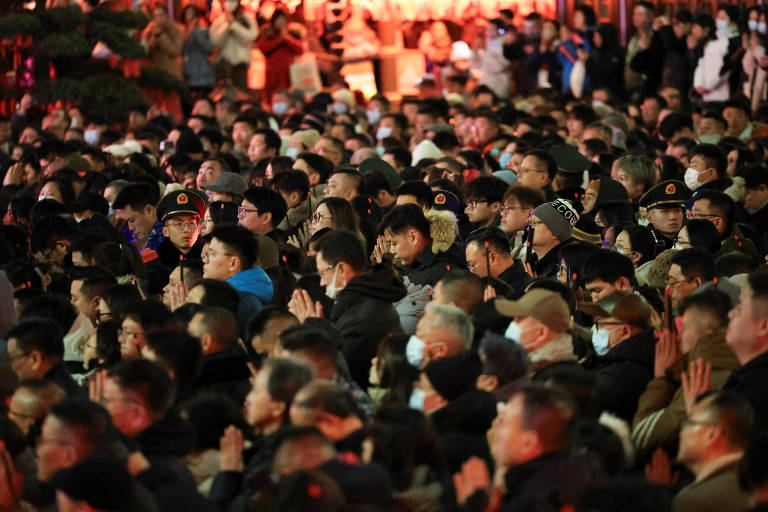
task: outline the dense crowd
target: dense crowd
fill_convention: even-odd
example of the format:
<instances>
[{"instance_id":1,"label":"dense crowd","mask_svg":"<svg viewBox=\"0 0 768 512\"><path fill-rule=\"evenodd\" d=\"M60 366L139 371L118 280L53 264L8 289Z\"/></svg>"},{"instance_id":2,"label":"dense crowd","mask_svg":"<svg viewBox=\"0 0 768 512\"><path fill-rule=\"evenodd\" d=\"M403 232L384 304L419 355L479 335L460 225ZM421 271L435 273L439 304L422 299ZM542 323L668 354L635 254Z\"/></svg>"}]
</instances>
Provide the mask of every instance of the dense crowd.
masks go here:
<instances>
[{"instance_id":1,"label":"dense crowd","mask_svg":"<svg viewBox=\"0 0 768 512\"><path fill-rule=\"evenodd\" d=\"M215 67L202 58L206 81L193 81L174 55L159 65L187 79L183 121L153 105L137 105L121 123L109 123L84 102L69 108L41 109L27 92L12 117L0 117L0 333L0 395L0 506L3 510L120 511L598 511L677 512L764 510L768 501L768 271L768 130L764 125L766 12L723 5L714 16L681 11L670 21L642 2L631 13L635 33L625 49L618 46L615 26L595 23L590 8L577 8L570 29L534 14L518 20L509 12L487 23L478 41L453 42L437 21L421 36L429 71L416 96L395 104L382 94L366 100L329 72L327 89L311 96L291 88L286 74L267 74L264 104L227 93L209 95L218 75L241 85L248 68L246 57ZM269 23L234 2L225 2L209 30L185 9L186 39L159 7L144 34L148 48L195 47L206 57L215 44L245 56L259 33L284 39L263 50L299 54L301 43L283 32L289 18L279 9Z\"/></svg>"}]
</instances>

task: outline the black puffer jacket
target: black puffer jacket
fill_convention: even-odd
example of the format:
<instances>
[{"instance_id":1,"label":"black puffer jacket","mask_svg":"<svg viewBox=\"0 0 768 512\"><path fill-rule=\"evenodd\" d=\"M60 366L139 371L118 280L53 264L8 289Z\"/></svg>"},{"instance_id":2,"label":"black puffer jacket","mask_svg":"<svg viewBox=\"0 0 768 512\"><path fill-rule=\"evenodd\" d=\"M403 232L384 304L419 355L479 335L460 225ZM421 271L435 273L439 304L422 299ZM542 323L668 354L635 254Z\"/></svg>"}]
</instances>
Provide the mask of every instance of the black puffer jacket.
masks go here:
<instances>
[{"instance_id":1,"label":"black puffer jacket","mask_svg":"<svg viewBox=\"0 0 768 512\"><path fill-rule=\"evenodd\" d=\"M430 225L430 236L433 242L421 251L416 260L410 265L401 267L402 272L406 275L411 283L421 286L425 285L433 287L449 270L466 269L466 263L463 248L457 241L458 231L456 217L449 211L432 210L427 215Z\"/></svg>"},{"instance_id":2,"label":"black puffer jacket","mask_svg":"<svg viewBox=\"0 0 768 512\"><path fill-rule=\"evenodd\" d=\"M602 409L612 413L630 422L637 408L639 398L652 378L655 353L655 340L652 328L648 328L614 346L602 357L598 358L596 366L594 370L597 383L598 402Z\"/></svg>"},{"instance_id":3,"label":"black puffer jacket","mask_svg":"<svg viewBox=\"0 0 768 512\"><path fill-rule=\"evenodd\" d=\"M406 289L402 282L388 265L377 265L372 270L351 279L337 297L330 318L342 335L341 350L349 366L352 378L365 390L368 386L368 378L371 361L375 355L380 341L390 333L401 332L400 319L392 303L402 299L406 294Z\"/></svg>"}]
</instances>

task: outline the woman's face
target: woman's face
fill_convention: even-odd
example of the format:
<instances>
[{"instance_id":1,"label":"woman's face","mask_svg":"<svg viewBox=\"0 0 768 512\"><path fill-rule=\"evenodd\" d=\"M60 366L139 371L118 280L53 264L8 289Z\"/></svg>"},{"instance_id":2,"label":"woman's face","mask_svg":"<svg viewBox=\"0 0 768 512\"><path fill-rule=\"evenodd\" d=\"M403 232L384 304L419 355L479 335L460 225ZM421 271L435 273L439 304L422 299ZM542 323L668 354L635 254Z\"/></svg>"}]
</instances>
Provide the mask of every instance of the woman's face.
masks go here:
<instances>
[{"instance_id":1,"label":"woman's face","mask_svg":"<svg viewBox=\"0 0 768 512\"><path fill-rule=\"evenodd\" d=\"M687 249L693 247L691 242L687 231L687 227L683 227L678 233L677 237L676 242L680 249Z\"/></svg>"},{"instance_id":2,"label":"woman's face","mask_svg":"<svg viewBox=\"0 0 768 512\"><path fill-rule=\"evenodd\" d=\"M111 320L111 313L110 309L105 300L101 299L97 307L97 323L109 320Z\"/></svg>"},{"instance_id":3,"label":"woman's face","mask_svg":"<svg viewBox=\"0 0 768 512\"><path fill-rule=\"evenodd\" d=\"M211 217L210 212L210 208L208 208L201 223L200 232L201 236L207 235L212 231L214 227L214 223Z\"/></svg>"},{"instance_id":4,"label":"woman's face","mask_svg":"<svg viewBox=\"0 0 768 512\"><path fill-rule=\"evenodd\" d=\"M328 209L326 204L323 203L318 206L315 212L312 216L310 226L310 234L312 235L321 229L326 228L333 228L331 212Z\"/></svg>"},{"instance_id":5,"label":"woman's face","mask_svg":"<svg viewBox=\"0 0 768 512\"><path fill-rule=\"evenodd\" d=\"M379 368L378 369L379 363L378 364L379 359L376 355L371 362L371 366L369 372L369 381L372 386L378 386L381 382L381 378Z\"/></svg>"},{"instance_id":6,"label":"woman's face","mask_svg":"<svg viewBox=\"0 0 768 512\"><path fill-rule=\"evenodd\" d=\"M89 337L84 347L83 364L84 368L88 370L95 364L99 362L98 360L97 347L97 335L95 330ZM95 361L92 365L92 363L95 359Z\"/></svg>"},{"instance_id":7,"label":"woman's face","mask_svg":"<svg viewBox=\"0 0 768 512\"><path fill-rule=\"evenodd\" d=\"M614 246L619 253L623 254L632 260L634 266L637 267L639 261L643 254L634 251L631 242L630 237L628 232L622 231L616 238Z\"/></svg>"},{"instance_id":8,"label":"woman's face","mask_svg":"<svg viewBox=\"0 0 768 512\"><path fill-rule=\"evenodd\" d=\"M52 198L59 202L59 203L63 203L63 199L60 190L58 186L55 182L47 182L42 188L38 196L38 200L42 200L44 198Z\"/></svg>"}]
</instances>

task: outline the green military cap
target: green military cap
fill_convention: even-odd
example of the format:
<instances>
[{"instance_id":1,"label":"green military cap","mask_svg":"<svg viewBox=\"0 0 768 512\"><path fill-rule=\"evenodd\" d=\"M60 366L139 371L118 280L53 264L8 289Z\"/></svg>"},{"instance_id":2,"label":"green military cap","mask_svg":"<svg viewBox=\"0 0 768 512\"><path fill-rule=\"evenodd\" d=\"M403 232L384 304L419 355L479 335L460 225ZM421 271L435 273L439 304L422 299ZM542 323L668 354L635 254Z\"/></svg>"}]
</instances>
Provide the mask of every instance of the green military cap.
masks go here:
<instances>
[{"instance_id":1,"label":"green military cap","mask_svg":"<svg viewBox=\"0 0 768 512\"><path fill-rule=\"evenodd\" d=\"M556 145L550 148L548 152L556 162L559 172L568 173L580 173L590 168L593 163L577 151L575 147L568 145Z\"/></svg>"},{"instance_id":2,"label":"green military cap","mask_svg":"<svg viewBox=\"0 0 768 512\"><path fill-rule=\"evenodd\" d=\"M194 215L202 218L204 216L207 202L205 197L200 192L193 190L178 190L167 194L159 201L157 208L157 215L160 220L164 221L171 217L178 215Z\"/></svg>"},{"instance_id":3,"label":"green military cap","mask_svg":"<svg viewBox=\"0 0 768 512\"><path fill-rule=\"evenodd\" d=\"M402 182L402 178L400 176L391 165L382 159L377 157L370 157L359 164L359 172L362 176L374 172L378 172L384 176L393 192L399 187Z\"/></svg>"},{"instance_id":4,"label":"green military cap","mask_svg":"<svg viewBox=\"0 0 768 512\"><path fill-rule=\"evenodd\" d=\"M666 180L657 184L640 197L639 201L639 205L647 210L655 208L682 208L684 200L688 199L691 195L691 191L683 182L676 180Z\"/></svg>"}]
</instances>

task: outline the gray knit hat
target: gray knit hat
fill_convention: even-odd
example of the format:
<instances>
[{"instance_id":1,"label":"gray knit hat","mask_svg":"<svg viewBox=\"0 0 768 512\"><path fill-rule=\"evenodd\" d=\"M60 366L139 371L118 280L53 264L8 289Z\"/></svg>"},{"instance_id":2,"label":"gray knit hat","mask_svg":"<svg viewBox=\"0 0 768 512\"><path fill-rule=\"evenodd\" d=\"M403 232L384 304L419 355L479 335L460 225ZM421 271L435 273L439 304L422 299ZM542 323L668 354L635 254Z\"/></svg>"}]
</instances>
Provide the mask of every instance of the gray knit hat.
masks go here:
<instances>
[{"instance_id":1,"label":"gray knit hat","mask_svg":"<svg viewBox=\"0 0 768 512\"><path fill-rule=\"evenodd\" d=\"M551 202L542 204L535 208L533 212L561 242L568 240L571 236L574 226L580 217L569 202L562 199L557 199Z\"/></svg>"}]
</instances>

